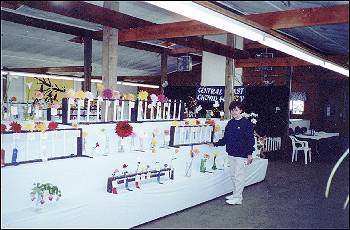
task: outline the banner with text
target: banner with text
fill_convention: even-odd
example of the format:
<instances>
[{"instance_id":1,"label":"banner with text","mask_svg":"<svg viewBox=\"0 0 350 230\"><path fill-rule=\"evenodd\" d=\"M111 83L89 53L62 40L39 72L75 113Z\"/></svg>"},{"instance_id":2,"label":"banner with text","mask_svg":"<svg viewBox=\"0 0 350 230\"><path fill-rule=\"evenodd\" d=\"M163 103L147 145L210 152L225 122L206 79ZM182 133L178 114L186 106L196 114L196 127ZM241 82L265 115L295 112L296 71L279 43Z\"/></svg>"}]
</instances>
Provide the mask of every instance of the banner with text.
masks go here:
<instances>
[{"instance_id":1,"label":"banner with text","mask_svg":"<svg viewBox=\"0 0 350 230\"><path fill-rule=\"evenodd\" d=\"M202 86L197 88L196 93L196 100L199 102L208 102L206 103L213 102L213 104L216 100L219 104L224 102L224 86ZM234 89L234 94L235 96L239 96L242 102L245 96L245 88L242 86L235 86Z\"/></svg>"}]
</instances>

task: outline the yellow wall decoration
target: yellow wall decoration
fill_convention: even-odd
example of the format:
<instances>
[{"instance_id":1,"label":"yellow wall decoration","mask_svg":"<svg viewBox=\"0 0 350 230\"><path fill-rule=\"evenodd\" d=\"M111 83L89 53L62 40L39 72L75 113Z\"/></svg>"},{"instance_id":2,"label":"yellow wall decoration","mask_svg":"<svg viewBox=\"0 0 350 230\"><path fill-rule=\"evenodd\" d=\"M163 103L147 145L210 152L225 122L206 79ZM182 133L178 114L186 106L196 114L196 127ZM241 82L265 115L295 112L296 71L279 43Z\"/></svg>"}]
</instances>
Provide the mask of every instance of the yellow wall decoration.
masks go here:
<instances>
[{"instance_id":1,"label":"yellow wall decoration","mask_svg":"<svg viewBox=\"0 0 350 230\"><path fill-rule=\"evenodd\" d=\"M57 79L39 78L31 77L27 77L26 79L25 92L25 101L30 100L28 101L33 101L35 98L35 93L36 91L40 91L44 92L44 98L46 102L61 102L62 99L64 95L63 91L67 89L74 88L74 83L73 81Z\"/></svg>"}]
</instances>

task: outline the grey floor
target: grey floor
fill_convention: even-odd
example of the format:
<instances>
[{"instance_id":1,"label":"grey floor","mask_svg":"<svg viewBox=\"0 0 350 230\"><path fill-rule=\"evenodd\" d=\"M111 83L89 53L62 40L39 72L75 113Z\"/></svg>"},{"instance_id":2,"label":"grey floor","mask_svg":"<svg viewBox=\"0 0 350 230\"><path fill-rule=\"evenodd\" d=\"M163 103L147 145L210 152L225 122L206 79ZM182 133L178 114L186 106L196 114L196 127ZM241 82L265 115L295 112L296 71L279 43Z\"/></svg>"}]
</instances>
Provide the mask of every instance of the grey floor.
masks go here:
<instances>
[{"instance_id":1,"label":"grey floor","mask_svg":"<svg viewBox=\"0 0 350 230\"><path fill-rule=\"evenodd\" d=\"M185 210L170 215L136 227L134 228L345 228L349 229L349 208L343 209L343 205L349 192L349 158L347 157L335 174L332 183L329 197L325 198L325 189L328 178L337 158L331 158L314 156L313 162L305 166L301 156L296 162L291 163L287 154L281 159L276 160L270 159L266 177L264 181L245 188L243 194L244 197L243 204L239 206L230 206L225 203L225 196L219 197L215 199Z\"/></svg>"}]
</instances>

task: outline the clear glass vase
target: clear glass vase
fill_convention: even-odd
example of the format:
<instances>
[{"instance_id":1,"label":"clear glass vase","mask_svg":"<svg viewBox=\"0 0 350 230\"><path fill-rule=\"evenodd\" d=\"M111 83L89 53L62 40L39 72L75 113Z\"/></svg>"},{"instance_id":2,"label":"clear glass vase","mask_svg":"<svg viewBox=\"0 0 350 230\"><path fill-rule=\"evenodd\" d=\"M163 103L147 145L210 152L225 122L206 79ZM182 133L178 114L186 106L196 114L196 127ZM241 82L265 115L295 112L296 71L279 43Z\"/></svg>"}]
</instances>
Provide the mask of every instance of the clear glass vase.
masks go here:
<instances>
[{"instance_id":1,"label":"clear glass vase","mask_svg":"<svg viewBox=\"0 0 350 230\"><path fill-rule=\"evenodd\" d=\"M204 159L201 159L200 170L200 172L205 173L206 171L206 161L208 160Z\"/></svg>"},{"instance_id":2,"label":"clear glass vase","mask_svg":"<svg viewBox=\"0 0 350 230\"><path fill-rule=\"evenodd\" d=\"M186 162L185 175L187 177L191 177L192 169L192 159L190 162Z\"/></svg>"}]
</instances>

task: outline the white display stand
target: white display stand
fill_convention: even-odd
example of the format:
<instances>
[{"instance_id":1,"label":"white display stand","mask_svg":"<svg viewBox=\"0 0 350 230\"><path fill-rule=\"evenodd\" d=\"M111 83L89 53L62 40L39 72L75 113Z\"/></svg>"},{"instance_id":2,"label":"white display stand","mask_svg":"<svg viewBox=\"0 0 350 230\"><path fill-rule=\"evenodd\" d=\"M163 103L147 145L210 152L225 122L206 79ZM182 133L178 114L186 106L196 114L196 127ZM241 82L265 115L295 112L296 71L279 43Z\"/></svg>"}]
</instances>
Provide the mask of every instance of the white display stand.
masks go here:
<instances>
[{"instance_id":1,"label":"white display stand","mask_svg":"<svg viewBox=\"0 0 350 230\"><path fill-rule=\"evenodd\" d=\"M44 162L40 162L2 168L1 192L2 200L2 227L7 228L130 228L213 199L231 192L232 186L225 147L211 147L207 145L198 145L199 153L208 153L212 156L207 163L207 169L213 173L199 173L201 155L194 158L191 177L185 177L185 163L190 160L189 155L190 146L180 147L179 153L175 154L175 148L157 148L157 152L153 154L147 145L145 152L127 150L121 153L116 151L117 149L110 146L110 151L107 156L97 155L92 158L81 157ZM121 171L124 163L129 165L128 171L133 172L136 168L136 159L140 159L142 164L148 164L152 170L155 166L155 162L159 162L161 166L168 164L174 155L173 165L175 170L173 181L166 176L161 177L162 184L157 183L156 178L141 182L141 189L135 188L134 182L128 185L134 191L127 191L122 184L118 186L118 195L106 192L107 179L117 167ZM62 197L60 201L49 204L39 211L35 211L29 195L32 187L35 182L46 183L51 183L58 186L62 191ZM264 180L269 160L255 158L251 164L247 166L246 185L250 185ZM155 126L158 122L135 124L135 132L141 132ZM89 131L91 146L94 141L93 131L101 128L100 123L98 127L91 125L85 128ZM210 170L213 163L213 156L215 152L219 153L215 163L220 170ZM160 126L170 127L162 121ZM115 135L112 130L108 135Z\"/></svg>"}]
</instances>

